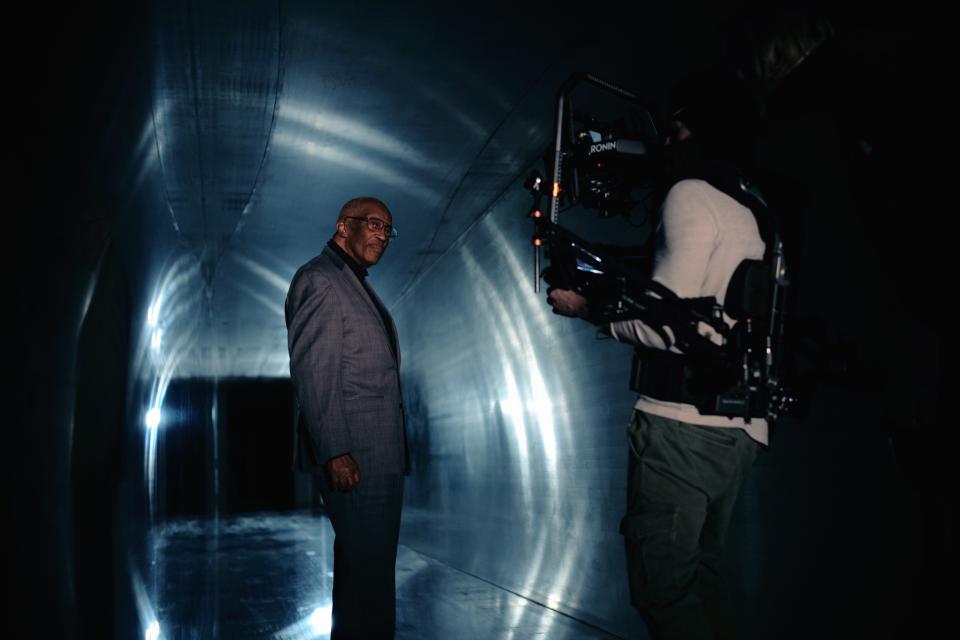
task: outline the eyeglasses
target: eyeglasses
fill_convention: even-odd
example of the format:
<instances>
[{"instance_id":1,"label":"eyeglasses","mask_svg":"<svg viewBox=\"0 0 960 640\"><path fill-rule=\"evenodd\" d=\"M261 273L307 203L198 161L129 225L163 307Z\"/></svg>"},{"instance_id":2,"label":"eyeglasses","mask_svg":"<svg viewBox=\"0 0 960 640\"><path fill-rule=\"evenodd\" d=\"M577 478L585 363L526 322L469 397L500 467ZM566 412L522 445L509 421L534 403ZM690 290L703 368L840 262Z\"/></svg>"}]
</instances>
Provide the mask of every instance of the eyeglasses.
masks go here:
<instances>
[{"instance_id":1,"label":"eyeglasses","mask_svg":"<svg viewBox=\"0 0 960 640\"><path fill-rule=\"evenodd\" d=\"M370 217L344 216L344 218L360 220L365 221L369 230L373 232L377 232L384 231L387 237L391 239L394 239L398 237L398 232L396 228L390 224L378 218Z\"/></svg>"}]
</instances>

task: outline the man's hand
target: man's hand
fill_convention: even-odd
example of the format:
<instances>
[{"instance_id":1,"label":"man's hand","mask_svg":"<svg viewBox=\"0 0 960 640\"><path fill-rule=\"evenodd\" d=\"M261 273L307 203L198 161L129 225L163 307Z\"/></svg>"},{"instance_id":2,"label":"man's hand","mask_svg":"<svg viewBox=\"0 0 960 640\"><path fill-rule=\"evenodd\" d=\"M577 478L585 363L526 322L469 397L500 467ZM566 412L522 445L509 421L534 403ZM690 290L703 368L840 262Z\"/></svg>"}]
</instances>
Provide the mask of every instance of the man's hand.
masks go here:
<instances>
[{"instance_id":1,"label":"man's hand","mask_svg":"<svg viewBox=\"0 0 960 640\"><path fill-rule=\"evenodd\" d=\"M555 288L548 289L547 303L553 308L554 313L570 317L587 318L589 314L588 302L586 298L577 292L572 290Z\"/></svg>"},{"instance_id":2,"label":"man's hand","mask_svg":"<svg viewBox=\"0 0 960 640\"><path fill-rule=\"evenodd\" d=\"M360 483L360 472L359 467L350 454L345 454L328 460L326 464L327 471L332 485L337 491L348 492L354 489Z\"/></svg>"}]
</instances>

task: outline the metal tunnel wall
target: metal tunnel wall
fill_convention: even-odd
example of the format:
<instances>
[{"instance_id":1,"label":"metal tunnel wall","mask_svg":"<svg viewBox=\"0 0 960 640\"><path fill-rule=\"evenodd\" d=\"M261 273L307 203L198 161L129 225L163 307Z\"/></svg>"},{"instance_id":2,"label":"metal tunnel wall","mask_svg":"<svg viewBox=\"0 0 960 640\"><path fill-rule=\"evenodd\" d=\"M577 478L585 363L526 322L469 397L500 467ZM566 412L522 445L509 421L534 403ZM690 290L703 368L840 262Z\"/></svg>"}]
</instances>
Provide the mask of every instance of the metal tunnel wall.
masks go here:
<instances>
[{"instance_id":1,"label":"metal tunnel wall","mask_svg":"<svg viewBox=\"0 0 960 640\"><path fill-rule=\"evenodd\" d=\"M633 400L627 386L631 350L611 340L596 341L593 326L552 315L541 294L534 294L528 195L517 182L453 249L404 296L394 309L404 353L402 375L410 428L413 474L409 482L403 542L458 568L529 597L538 602L624 635L643 625L629 605L618 526L625 500L626 458L624 435Z\"/></svg>"}]
</instances>

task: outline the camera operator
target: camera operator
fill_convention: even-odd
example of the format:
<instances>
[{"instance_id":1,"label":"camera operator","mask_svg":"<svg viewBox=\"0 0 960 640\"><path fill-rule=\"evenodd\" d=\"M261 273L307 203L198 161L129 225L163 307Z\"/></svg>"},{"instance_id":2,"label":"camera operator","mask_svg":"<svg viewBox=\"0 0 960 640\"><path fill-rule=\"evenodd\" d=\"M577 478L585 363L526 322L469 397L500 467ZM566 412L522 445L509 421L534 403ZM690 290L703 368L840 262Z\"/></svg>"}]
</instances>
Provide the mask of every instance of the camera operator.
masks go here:
<instances>
[{"instance_id":1,"label":"camera operator","mask_svg":"<svg viewBox=\"0 0 960 640\"><path fill-rule=\"evenodd\" d=\"M645 616L654 638L737 638L737 624L721 582L721 559L736 497L761 445L767 444L767 422L763 419L701 414L693 404L680 401L677 363L684 360L670 326L652 326L639 319L604 324L602 329L618 340L636 345L645 370L628 435L630 452L626 516L622 523L632 604ZM724 188L736 174L733 166L744 161L744 150L750 147L750 104L746 97L738 101L733 81L712 74L706 79L700 77L678 91L664 157L673 159L672 182L662 206L652 278L684 299L714 297L722 306L731 278L742 260L764 258L765 246L754 214ZM590 300L572 289L551 288L547 299L556 314L591 319ZM699 331L719 345L721 338L705 323ZM724 322L731 327L735 321L724 313Z\"/></svg>"}]
</instances>

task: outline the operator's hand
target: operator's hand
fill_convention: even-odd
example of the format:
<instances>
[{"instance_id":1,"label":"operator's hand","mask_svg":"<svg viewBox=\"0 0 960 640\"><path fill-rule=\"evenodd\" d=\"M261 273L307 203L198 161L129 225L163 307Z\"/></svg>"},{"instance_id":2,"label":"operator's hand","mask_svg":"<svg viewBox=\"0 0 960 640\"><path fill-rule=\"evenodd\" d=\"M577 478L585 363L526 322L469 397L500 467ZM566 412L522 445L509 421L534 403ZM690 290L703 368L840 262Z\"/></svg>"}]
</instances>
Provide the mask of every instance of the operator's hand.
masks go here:
<instances>
[{"instance_id":1,"label":"operator's hand","mask_svg":"<svg viewBox=\"0 0 960 640\"><path fill-rule=\"evenodd\" d=\"M587 318L589 314L588 302L586 298L576 291L566 289L554 288L549 288L547 302L553 309L553 313L569 317Z\"/></svg>"},{"instance_id":2,"label":"operator's hand","mask_svg":"<svg viewBox=\"0 0 960 640\"><path fill-rule=\"evenodd\" d=\"M360 468L349 453L327 460L326 467L331 483L337 491L348 492L354 489L360 483Z\"/></svg>"}]
</instances>

